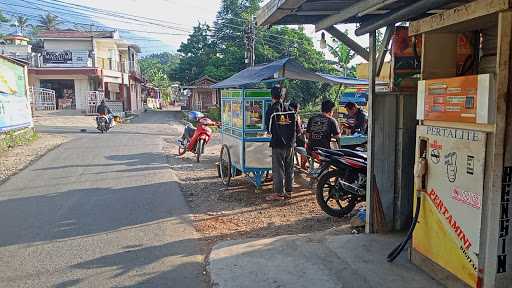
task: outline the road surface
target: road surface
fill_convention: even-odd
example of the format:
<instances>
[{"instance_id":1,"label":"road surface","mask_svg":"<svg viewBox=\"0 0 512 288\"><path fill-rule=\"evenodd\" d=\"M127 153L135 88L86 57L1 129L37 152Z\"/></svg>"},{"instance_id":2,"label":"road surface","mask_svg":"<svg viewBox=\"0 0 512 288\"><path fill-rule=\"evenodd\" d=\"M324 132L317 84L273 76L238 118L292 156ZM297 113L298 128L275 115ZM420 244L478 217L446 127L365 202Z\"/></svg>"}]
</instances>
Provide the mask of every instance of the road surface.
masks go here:
<instances>
[{"instance_id":1,"label":"road surface","mask_svg":"<svg viewBox=\"0 0 512 288\"><path fill-rule=\"evenodd\" d=\"M203 269L200 242L188 219L189 211L177 183L162 152L162 148L170 134L175 136L180 132L169 125L169 121L176 118L179 112L147 112L132 123L115 128L107 135L97 134L91 126L88 133L75 133L76 128L60 129L62 133L70 132L73 138L0 186L0 287L207 287Z\"/></svg>"}]
</instances>

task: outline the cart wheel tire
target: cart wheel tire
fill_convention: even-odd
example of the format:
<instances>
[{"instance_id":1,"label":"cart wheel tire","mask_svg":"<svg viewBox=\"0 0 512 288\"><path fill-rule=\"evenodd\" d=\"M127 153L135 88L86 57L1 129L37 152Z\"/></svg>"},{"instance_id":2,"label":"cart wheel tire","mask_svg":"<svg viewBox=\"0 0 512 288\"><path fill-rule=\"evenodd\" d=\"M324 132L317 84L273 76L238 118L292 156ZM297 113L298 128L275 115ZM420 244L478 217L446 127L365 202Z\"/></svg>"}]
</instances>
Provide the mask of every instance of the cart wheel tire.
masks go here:
<instances>
[{"instance_id":1,"label":"cart wheel tire","mask_svg":"<svg viewBox=\"0 0 512 288\"><path fill-rule=\"evenodd\" d=\"M196 160L198 164L200 161L201 154L203 153L204 149L204 141L203 139L199 139L197 144L196 145Z\"/></svg>"},{"instance_id":2,"label":"cart wheel tire","mask_svg":"<svg viewBox=\"0 0 512 288\"><path fill-rule=\"evenodd\" d=\"M220 159L219 163L220 167L220 172L221 180L224 185L229 186L232 175L232 169L231 158L230 154L229 149L227 145L223 145L221 149L220 155Z\"/></svg>"}]
</instances>

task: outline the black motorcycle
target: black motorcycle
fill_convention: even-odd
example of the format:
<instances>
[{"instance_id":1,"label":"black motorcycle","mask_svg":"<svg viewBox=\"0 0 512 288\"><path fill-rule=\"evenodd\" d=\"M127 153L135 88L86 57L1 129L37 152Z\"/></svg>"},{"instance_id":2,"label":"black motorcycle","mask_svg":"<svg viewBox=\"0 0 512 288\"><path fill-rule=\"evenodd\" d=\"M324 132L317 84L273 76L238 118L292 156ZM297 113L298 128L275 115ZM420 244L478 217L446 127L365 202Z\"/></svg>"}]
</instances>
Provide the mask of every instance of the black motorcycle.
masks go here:
<instances>
[{"instance_id":1,"label":"black motorcycle","mask_svg":"<svg viewBox=\"0 0 512 288\"><path fill-rule=\"evenodd\" d=\"M110 123L109 116L105 115L100 115L96 117L97 129L102 133L107 133L112 127L112 125Z\"/></svg>"},{"instance_id":2,"label":"black motorcycle","mask_svg":"<svg viewBox=\"0 0 512 288\"><path fill-rule=\"evenodd\" d=\"M357 203L362 202L366 200L367 166L367 158L365 153L357 150L343 149L332 150L320 148L316 150L320 158L328 164L329 169L324 169L318 179L316 190L316 198L318 203L324 212L333 217L342 217L350 213L355 207Z\"/></svg>"}]
</instances>

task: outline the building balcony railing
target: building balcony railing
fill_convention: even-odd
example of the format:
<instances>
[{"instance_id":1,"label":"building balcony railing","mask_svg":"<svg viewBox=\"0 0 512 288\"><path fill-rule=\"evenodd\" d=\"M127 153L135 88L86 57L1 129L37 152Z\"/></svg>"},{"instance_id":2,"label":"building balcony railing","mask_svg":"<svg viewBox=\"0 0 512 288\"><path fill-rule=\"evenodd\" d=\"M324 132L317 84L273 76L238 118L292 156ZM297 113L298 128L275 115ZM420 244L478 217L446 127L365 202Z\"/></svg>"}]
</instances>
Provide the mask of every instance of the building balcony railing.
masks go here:
<instances>
[{"instance_id":1,"label":"building balcony railing","mask_svg":"<svg viewBox=\"0 0 512 288\"><path fill-rule=\"evenodd\" d=\"M64 68L98 68L125 73L129 73L133 71L138 71L140 74L140 69L137 62L131 61L119 61L119 59L99 57L91 57L90 52L88 51L75 51L65 50L61 51L45 50L40 54L36 54L35 58L31 62L34 67L41 68L53 67Z\"/></svg>"}]
</instances>

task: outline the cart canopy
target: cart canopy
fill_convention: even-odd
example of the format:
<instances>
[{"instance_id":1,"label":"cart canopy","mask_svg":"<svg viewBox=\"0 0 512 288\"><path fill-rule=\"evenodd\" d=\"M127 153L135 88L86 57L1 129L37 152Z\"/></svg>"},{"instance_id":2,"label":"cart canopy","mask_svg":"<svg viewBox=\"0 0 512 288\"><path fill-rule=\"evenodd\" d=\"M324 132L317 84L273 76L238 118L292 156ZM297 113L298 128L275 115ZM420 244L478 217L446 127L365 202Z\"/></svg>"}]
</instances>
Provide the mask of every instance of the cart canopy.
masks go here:
<instances>
[{"instance_id":1,"label":"cart canopy","mask_svg":"<svg viewBox=\"0 0 512 288\"><path fill-rule=\"evenodd\" d=\"M320 74L306 70L300 63L290 58L284 58L268 64L263 64L245 69L223 81L210 86L212 88L241 88L260 83L266 80L279 79L284 79L301 80L327 82L333 84L339 83L334 80L325 77Z\"/></svg>"}]
</instances>

